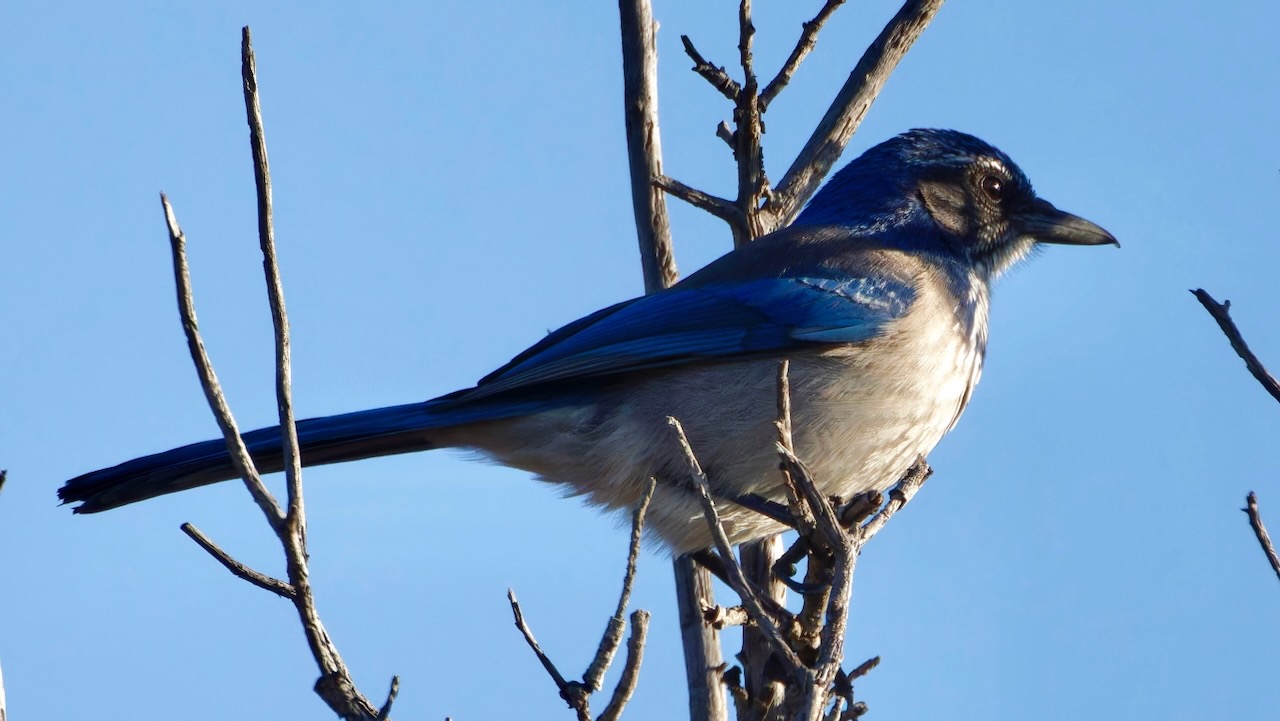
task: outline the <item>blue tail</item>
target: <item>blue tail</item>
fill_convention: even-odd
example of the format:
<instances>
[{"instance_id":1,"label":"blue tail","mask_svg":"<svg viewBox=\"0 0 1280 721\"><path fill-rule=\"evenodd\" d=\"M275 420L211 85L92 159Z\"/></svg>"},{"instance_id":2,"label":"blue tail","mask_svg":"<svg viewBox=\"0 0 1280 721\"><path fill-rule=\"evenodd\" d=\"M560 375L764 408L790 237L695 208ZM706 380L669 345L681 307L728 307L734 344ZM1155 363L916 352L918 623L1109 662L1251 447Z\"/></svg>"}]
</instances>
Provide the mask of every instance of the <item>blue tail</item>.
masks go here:
<instances>
[{"instance_id":1,"label":"blue tail","mask_svg":"<svg viewBox=\"0 0 1280 721\"><path fill-rule=\"evenodd\" d=\"M297 427L303 465L309 466L426 450L439 447L432 439L435 430L467 423L505 418L535 412L563 404L538 397L516 400L486 399L479 402L465 402L467 390L429 401L298 421ZM192 444L81 475L66 482L57 492L63 503L81 503L73 509L77 513L95 513L146 499L239 477L222 438ZM258 470L263 474L283 470L284 464L280 427L269 427L241 434Z\"/></svg>"}]
</instances>

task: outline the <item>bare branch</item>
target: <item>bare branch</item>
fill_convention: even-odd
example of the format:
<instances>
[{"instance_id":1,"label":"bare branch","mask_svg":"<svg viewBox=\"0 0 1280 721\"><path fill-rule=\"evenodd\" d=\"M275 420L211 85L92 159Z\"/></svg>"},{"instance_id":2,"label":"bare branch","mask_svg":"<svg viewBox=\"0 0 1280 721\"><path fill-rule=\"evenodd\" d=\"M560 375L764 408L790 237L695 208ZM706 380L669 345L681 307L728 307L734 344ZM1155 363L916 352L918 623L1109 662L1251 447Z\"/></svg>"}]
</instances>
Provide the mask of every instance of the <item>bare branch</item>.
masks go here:
<instances>
[{"instance_id":1,"label":"bare branch","mask_svg":"<svg viewBox=\"0 0 1280 721\"><path fill-rule=\"evenodd\" d=\"M878 655L864 662L847 674L848 679L851 681L862 677L878 666L881 660Z\"/></svg>"},{"instance_id":2,"label":"bare branch","mask_svg":"<svg viewBox=\"0 0 1280 721\"><path fill-rule=\"evenodd\" d=\"M203 343L196 318L188 263L185 251L186 240L167 197L161 192L161 200L169 233L179 310L190 353L203 391L226 441L232 461L254 500L262 511L272 529L279 533L283 527L284 517L278 505L263 483L241 437Z\"/></svg>"},{"instance_id":3,"label":"bare branch","mask_svg":"<svg viewBox=\"0 0 1280 721\"><path fill-rule=\"evenodd\" d=\"M739 0L739 61L744 73L744 87L749 86L755 88L757 81L754 71L754 64L752 47L755 31L752 19L751 0Z\"/></svg>"},{"instance_id":4,"label":"bare branch","mask_svg":"<svg viewBox=\"0 0 1280 721\"><path fill-rule=\"evenodd\" d=\"M731 201L705 193L670 177L663 175L653 180L655 186L679 198L724 220L734 227L745 227L743 217L739 210Z\"/></svg>"},{"instance_id":5,"label":"bare branch","mask_svg":"<svg viewBox=\"0 0 1280 721\"><path fill-rule=\"evenodd\" d=\"M582 685L566 680L552 661L542 650L525 620L520 606L513 590L508 588L508 597L513 612L515 624L522 634L526 641L556 685L562 698L577 712L578 718L582 721L590 721L588 701L588 693Z\"/></svg>"},{"instance_id":6,"label":"bare branch","mask_svg":"<svg viewBox=\"0 0 1280 721\"><path fill-rule=\"evenodd\" d=\"M1248 346L1240 332L1229 315L1230 301L1226 301L1220 304L1202 288L1191 291L1194 295L1217 322L1238 355L1244 360L1249 371L1272 397L1280 402L1280 383L1267 370Z\"/></svg>"},{"instance_id":7,"label":"bare branch","mask_svg":"<svg viewBox=\"0 0 1280 721\"><path fill-rule=\"evenodd\" d=\"M297 435L292 408L289 324L286 311L274 239L271 180L256 75L256 63L251 43L250 29L246 26L242 30L242 84L253 159L258 215L259 239L274 331L277 401L287 483L288 506L287 519L290 524L298 525L298 533L305 535L304 519L302 514L301 467Z\"/></svg>"},{"instance_id":8,"label":"bare branch","mask_svg":"<svg viewBox=\"0 0 1280 721\"><path fill-rule=\"evenodd\" d=\"M722 671L724 666L718 630L704 622L702 608L714 605L714 592L711 574L706 568L696 563L690 555L677 557L673 563L681 633L689 692L689 718L693 721L722 721L728 718L728 710L723 689Z\"/></svg>"},{"instance_id":9,"label":"bare branch","mask_svg":"<svg viewBox=\"0 0 1280 721\"><path fill-rule=\"evenodd\" d=\"M797 44L779 72L768 84L761 93L760 100L761 112L764 112L772 101L790 81L801 63L815 47L818 35L823 25L846 0L827 0L823 7L813 19L802 24L802 32Z\"/></svg>"},{"instance_id":10,"label":"bare branch","mask_svg":"<svg viewBox=\"0 0 1280 721\"><path fill-rule=\"evenodd\" d=\"M727 98L736 103L742 87L728 75L724 67L712 65L697 51L688 35L681 35L681 40L686 53L696 63L692 69L704 78L718 91Z\"/></svg>"},{"instance_id":11,"label":"bare branch","mask_svg":"<svg viewBox=\"0 0 1280 721\"><path fill-rule=\"evenodd\" d=\"M624 78L624 111L633 206L645 285L647 292L670 286L678 278L664 193L654 185L654 180L663 175L661 143L658 120L656 23L653 19L650 0L619 0Z\"/></svg>"},{"instance_id":12,"label":"bare branch","mask_svg":"<svg viewBox=\"0 0 1280 721\"><path fill-rule=\"evenodd\" d=\"M632 634L628 640L626 661L620 679L609 702L597 721L618 721L623 710L633 694L637 684L645 646L650 615L645 610L637 610L631 614Z\"/></svg>"},{"instance_id":13,"label":"bare branch","mask_svg":"<svg viewBox=\"0 0 1280 721\"><path fill-rule=\"evenodd\" d=\"M394 702L398 696L400 684L400 679L398 675L392 677L387 697L383 705L379 710L376 721L387 721Z\"/></svg>"},{"instance_id":14,"label":"bare branch","mask_svg":"<svg viewBox=\"0 0 1280 721\"><path fill-rule=\"evenodd\" d=\"M595 657L584 674L584 682L591 692L595 692L601 689L604 675L610 665L621 642L624 628L624 616L629 603L642 541L644 520L656 486L656 481L651 478L648 486L639 504L633 513L631 538L623 586L615 612L600 643Z\"/></svg>"},{"instance_id":15,"label":"bare branch","mask_svg":"<svg viewBox=\"0 0 1280 721\"><path fill-rule=\"evenodd\" d=\"M736 142L734 132L730 127L727 122L721 121L716 128L716 135L721 139L732 149L735 147Z\"/></svg>"},{"instance_id":16,"label":"bare branch","mask_svg":"<svg viewBox=\"0 0 1280 721\"><path fill-rule=\"evenodd\" d=\"M816 190L839 157L891 73L940 8L944 0L908 0L864 53L825 115L776 188L768 208L771 230L788 225Z\"/></svg>"},{"instance_id":17,"label":"bare branch","mask_svg":"<svg viewBox=\"0 0 1280 721\"><path fill-rule=\"evenodd\" d=\"M319 617L310 588L305 545L305 524L298 445L292 410L288 326L273 236L271 188L250 30L242 28L242 81L254 163L260 241L275 333L277 402L281 421L288 492L288 512L285 516L264 489L223 402L210 398L226 434L235 434L234 444L228 435L228 444L233 456L244 455L237 463L253 496L266 514L283 547L291 596L311 652L321 672L314 690L337 715L345 719L368 720L389 714L391 698L380 710L360 693ZM182 236L166 199L162 198L175 250L175 272L179 280L179 301L197 369L207 365L190 305L190 290ZM202 385L210 396L206 376L216 384L211 367L200 371Z\"/></svg>"},{"instance_id":18,"label":"bare branch","mask_svg":"<svg viewBox=\"0 0 1280 721\"><path fill-rule=\"evenodd\" d=\"M746 578L732 551L732 546L726 535L717 510L710 494L709 482L698 461L678 420L668 416L668 423L672 426L689 468L690 478L694 486L698 490L706 521L725 567L730 584L742 599L753 620L769 640L775 653L787 666L789 670L794 671L802 668L803 664L787 644L772 619L766 612L759 597Z\"/></svg>"},{"instance_id":19,"label":"bare branch","mask_svg":"<svg viewBox=\"0 0 1280 721\"><path fill-rule=\"evenodd\" d=\"M1260 515L1255 492L1250 492L1247 497L1247 504L1243 511L1247 513L1250 524L1274 572L1280 577L1280 558L1271 540Z\"/></svg>"},{"instance_id":20,"label":"bare branch","mask_svg":"<svg viewBox=\"0 0 1280 721\"><path fill-rule=\"evenodd\" d=\"M234 575L258 587L290 600L294 600L296 596L294 588L287 583L252 569L231 557L191 523L183 523L179 528L202 548Z\"/></svg>"}]
</instances>

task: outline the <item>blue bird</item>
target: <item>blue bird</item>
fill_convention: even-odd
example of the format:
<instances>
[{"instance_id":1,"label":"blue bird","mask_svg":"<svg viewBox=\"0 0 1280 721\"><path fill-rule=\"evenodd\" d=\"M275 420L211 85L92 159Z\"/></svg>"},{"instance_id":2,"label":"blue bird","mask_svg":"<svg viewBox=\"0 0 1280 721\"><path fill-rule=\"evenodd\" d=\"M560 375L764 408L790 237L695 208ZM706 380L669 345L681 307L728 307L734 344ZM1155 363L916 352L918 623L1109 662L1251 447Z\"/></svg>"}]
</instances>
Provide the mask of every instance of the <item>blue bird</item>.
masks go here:
<instances>
[{"instance_id":1,"label":"blue bird","mask_svg":"<svg viewBox=\"0 0 1280 721\"><path fill-rule=\"evenodd\" d=\"M1110 233L1037 197L1024 173L1003 153L973 136L951 130L912 130L872 148L836 174L792 225L730 252L667 290L613 305L556 330L472 387L427 401L301 421L298 426L303 464L314 465L445 447L469 449L557 484L597 505L612 509L634 507L651 476L659 480L647 523L677 554L705 548L712 543L666 417L679 418L711 482L729 538L739 543L780 531L778 523L732 500L751 494L784 500L774 449L775 383L778 359L790 358L795 446L826 494L845 496L890 486L955 425L980 377L987 339L988 303L993 280L1040 244L1119 245ZM58 491L63 502L80 502L75 512L92 513L237 476L221 438L178 448L73 478ZM273 427L246 433L244 439L262 473L283 468L280 431Z\"/></svg>"}]
</instances>

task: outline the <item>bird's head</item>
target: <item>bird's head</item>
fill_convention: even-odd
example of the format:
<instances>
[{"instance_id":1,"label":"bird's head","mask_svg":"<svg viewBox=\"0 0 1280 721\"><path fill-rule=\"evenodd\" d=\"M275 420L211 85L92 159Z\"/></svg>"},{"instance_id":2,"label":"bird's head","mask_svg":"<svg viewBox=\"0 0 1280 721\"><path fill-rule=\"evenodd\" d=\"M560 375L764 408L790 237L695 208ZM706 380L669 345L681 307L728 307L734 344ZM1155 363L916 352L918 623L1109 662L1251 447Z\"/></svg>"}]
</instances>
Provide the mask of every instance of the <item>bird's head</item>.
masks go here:
<instances>
[{"instance_id":1,"label":"bird's head","mask_svg":"<svg viewBox=\"0 0 1280 721\"><path fill-rule=\"evenodd\" d=\"M799 218L796 223L853 225L887 231L880 236L907 249L951 253L991 277L998 275L1041 244L1119 245L1115 238L1097 224L1058 209L1036 195L1027 177L1007 155L976 137L953 130L918 129L909 131L873 147L836 174ZM919 232L921 222L935 232Z\"/></svg>"}]
</instances>

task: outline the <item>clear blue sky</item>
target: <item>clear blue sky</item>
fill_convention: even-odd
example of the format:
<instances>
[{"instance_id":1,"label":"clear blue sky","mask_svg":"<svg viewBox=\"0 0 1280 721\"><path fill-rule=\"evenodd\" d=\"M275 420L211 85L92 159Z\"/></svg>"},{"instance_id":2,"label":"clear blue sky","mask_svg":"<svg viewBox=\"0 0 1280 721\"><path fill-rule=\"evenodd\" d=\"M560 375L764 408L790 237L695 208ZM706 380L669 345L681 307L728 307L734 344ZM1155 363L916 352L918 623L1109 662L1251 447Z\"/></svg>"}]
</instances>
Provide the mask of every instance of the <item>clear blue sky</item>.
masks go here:
<instances>
[{"instance_id":1,"label":"clear blue sky","mask_svg":"<svg viewBox=\"0 0 1280 721\"><path fill-rule=\"evenodd\" d=\"M0 9L0 71L5 95L0 183L0 465L11 472L0 499L0 654L12 718L125 718L144 708L187 719L327 716L310 689L316 674L288 604L232 578L177 531L190 520L251 565L281 574L280 552L242 488L230 483L87 518L55 506L54 490L67 476L215 434L179 332L157 192L167 191L189 236L200 321L218 370L244 427L273 422L270 334L254 232L252 180L239 84L238 29L248 23L255 35L275 186L277 232L294 332L297 408L307 416L423 399L470 384L551 328L641 291L624 157L616 10L612 3L153 3L17 2ZM1277 198L1280 194L1280 10L1275 3L953 2L948 3L894 76L851 146L848 157L908 127L949 126L977 134L1012 154L1050 201L1108 227L1124 249L1053 248L1005 279L995 294L987 372L966 417L930 458L938 472L915 503L867 549L857 575L849 663L879 653L885 662L857 687L876 719L1274 719L1280 704L1280 592L1238 509L1251 488L1280 528L1280 409L1253 381L1186 289L1201 286L1235 302L1235 314L1258 352L1280 370ZM627 540L614 518L600 516L515 472L439 452L308 471L313 569L321 612L362 686L373 696L400 673L399 718L569 718L552 686L512 626L504 590L515 587L543 644L566 671L581 672L615 599ZM678 50L682 32L720 65L735 58L734 4L659 2L662 130L668 172L709 192L731 193L733 166L713 127L730 112ZM779 177L895 1L849 3L767 118L766 164ZM686 706L668 559L653 551L643 557L635 602L655 614L633 718L679 718ZM679 268L693 270L730 247L720 221L673 203ZM758 8L758 66L776 68L817 1Z\"/></svg>"}]
</instances>

